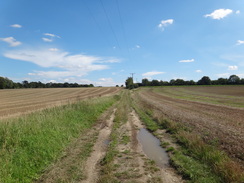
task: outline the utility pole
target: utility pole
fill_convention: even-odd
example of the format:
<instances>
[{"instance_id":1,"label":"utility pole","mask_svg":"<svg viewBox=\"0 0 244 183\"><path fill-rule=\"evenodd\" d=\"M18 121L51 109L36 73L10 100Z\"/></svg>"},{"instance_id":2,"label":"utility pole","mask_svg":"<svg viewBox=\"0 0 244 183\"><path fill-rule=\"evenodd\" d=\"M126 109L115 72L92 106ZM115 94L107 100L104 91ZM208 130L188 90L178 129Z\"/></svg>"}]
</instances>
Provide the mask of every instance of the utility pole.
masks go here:
<instances>
[{"instance_id":1,"label":"utility pole","mask_svg":"<svg viewBox=\"0 0 244 183\"><path fill-rule=\"evenodd\" d=\"M133 75L136 73L130 73L132 76L132 81L133 79ZM134 81L133 80L133 82L134 82Z\"/></svg>"}]
</instances>

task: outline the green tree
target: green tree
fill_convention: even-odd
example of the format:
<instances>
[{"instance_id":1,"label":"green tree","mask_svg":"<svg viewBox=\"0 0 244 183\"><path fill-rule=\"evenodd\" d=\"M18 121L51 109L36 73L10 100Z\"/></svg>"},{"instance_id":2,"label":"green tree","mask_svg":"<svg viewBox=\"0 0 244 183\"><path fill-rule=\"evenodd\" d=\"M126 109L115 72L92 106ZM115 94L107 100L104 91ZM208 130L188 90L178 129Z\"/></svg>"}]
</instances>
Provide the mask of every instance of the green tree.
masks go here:
<instances>
[{"instance_id":1,"label":"green tree","mask_svg":"<svg viewBox=\"0 0 244 183\"><path fill-rule=\"evenodd\" d=\"M125 83L127 89L133 89L134 87L133 78L132 77L128 77Z\"/></svg>"},{"instance_id":2,"label":"green tree","mask_svg":"<svg viewBox=\"0 0 244 183\"><path fill-rule=\"evenodd\" d=\"M199 85L211 85L211 80L208 76L204 76L196 83Z\"/></svg>"},{"instance_id":3,"label":"green tree","mask_svg":"<svg viewBox=\"0 0 244 183\"><path fill-rule=\"evenodd\" d=\"M240 78L239 77L235 75L231 75L228 80L228 83L231 84L239 84L240 82Z\"/></svg>"},{"instance_id":4,"label":"green tree","mask_svg":"<svg viewBox=\"0 0 244 183\"><path fill-rule=\"evenodd\" d=\"M145 79L142 79L142 85L145 86L150 86L150 82L147 78L143 78Z\"/></svg>"}]
</instances>

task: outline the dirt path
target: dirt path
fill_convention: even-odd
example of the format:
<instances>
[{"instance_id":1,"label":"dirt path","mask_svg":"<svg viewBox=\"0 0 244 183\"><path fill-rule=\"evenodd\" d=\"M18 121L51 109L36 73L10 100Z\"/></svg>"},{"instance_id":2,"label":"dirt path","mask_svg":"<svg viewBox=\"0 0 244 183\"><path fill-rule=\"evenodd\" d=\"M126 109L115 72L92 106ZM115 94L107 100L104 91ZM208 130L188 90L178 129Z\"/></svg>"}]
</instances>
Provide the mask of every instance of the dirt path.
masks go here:
<instances>
[{"instance_id":1,"label":"dirt path","mask_svg":"<svg viewBox=\"0 0 244 183\"><path fill-rule=\"evenodd\" d=\"M212 143L214 139L220 146L224 150L232 157L238 161L243 165L244 161L243 157L244 141L243 131L244 129L244 125L243 121L244 117L244 109L234 109L227 107L213 105L209 104L205 104L196 102L185 101L164 96L153 92L148 90L140 93L143 100L151 104L155 108L161 111L161 115L163 115L167 118L184 124L191 128L196 132L200 133L208 141Z\"/></svg>"},{"instance_id":2,"label":"dirt path","mask_svg":"<svg viewBox=\"0 0 244 183\"><path fill-rule=\"evenodd\" d=\"M94 144L93 151L91 155L87 160L85 164L85 166L86 180L81 181L81 182L86 183L93 183L97 182L99 174L99 171L98 164L102 158L103 158L106 153L106 145L105 141L109 139L109 135L110 135L113 122L115 114L116 109L114 109L112 114L108 120L107 119L105 123L101 123L101 129L99 132L99 134L96 143Z\"/></svg>"},{"instance_id":3,"label":"dirt path","mask_svg":"<svg viewBox=\"0 0 244 183\"><path fill-rule=\"evenodd\" d=\"M144 127L134 110L129 113L128 121L120 126L116 131L119 138L116 148L117 156L115 156L112 165L112 172L110 172L110 180L113 180L115 182L123 182L143 183L147 182L152 183L163 183L161 182L170 183L179 183L183 182L180 176L175 173L175 170L169 167L167 168L161 168L156 165L154 161L150 160L145 154L142 149L141 145L138 141L137 136L139 129L144 128Z\"/></svg>"},{"instance_id":4,"label":"dirt path","mask_svg":"<svg viewBox=\"0 0 244 183\"><path fill-rule=\"evenodd\" d=\"M160 168L158 172L153 172L153 175L149 174L148 177L149 178L148 181L153 181L152 179L153 179L152 177L160 177L162 181L162 182L169 183L179 183L183 182L183 181L180 176L176 174L175 170L169 166L170 167L164 168ZM130 125L131 123L132 133L132 142L131 144L133 149L139 154L141 154L140 156L141 158L141 155L145 155L143 151L140 143L138 143L138 141L136 137L138 132L138 129L143 128L144 128L137 114L136 114L134 110L133 110L131 114ZM171 146L173 144L172 140L167 137L166 139L166 136L161 134L165 134L165 131L162 130L158 130L157 133L161 135L160 141L165 141L170 142ZM138 162L140 163L138 164L143 165L143 162L141 161ZM140 167L143 172L143 166L140 166ZM150 179L151 177L151 180Z\"/></svg>"}]
</instances>

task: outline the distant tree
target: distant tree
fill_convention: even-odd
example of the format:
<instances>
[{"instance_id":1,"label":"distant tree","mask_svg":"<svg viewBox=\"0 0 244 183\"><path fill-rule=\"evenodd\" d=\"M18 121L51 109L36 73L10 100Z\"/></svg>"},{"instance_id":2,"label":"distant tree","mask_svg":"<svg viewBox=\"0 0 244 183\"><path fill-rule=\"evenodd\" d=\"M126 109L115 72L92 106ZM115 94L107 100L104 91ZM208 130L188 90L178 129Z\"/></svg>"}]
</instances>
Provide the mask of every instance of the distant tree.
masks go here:
<instances>
[{"instance_id":1,"label":"distant tree","mask_svg":"<svg viewBox=\"0 0 244 183\"><path fill-rule=\"evenodd\" d=\"M121 85L121 87L124 87L124 85Z\"/></svg>"},{"instance_id":2,"label":"distant tree","mask_svg":"<svg viewBox=\"0 0 244 183\"><path fill-rule=\"evenodd\" d=\"M229 84L228 83L228 79L224 78L218 78L217 82L218 80L218 84L223 85Z\"/></svg>"},{"instance_id":3,"label":"distant tree","mask_svg":"<svg viewBox=\"0 0 244 183\"><path fill-rule=\"evenodd\" d=\"M151 86L160 86L160 84L158 80L152 80L151 82Z\"/></svg>"},{"instance_id":4,"label":"distant tree","mask_svg":"<svg viewBox=\"0 0 244 183\"><path fill-rule=\"evenodd\" d=\"M185 85L196 85L196 82L192 80L188 81L185 81Z\"/></svg>"},{"instance_id":5,"label":"distant tree","mask_svg":"<svg viewBox=\"0 0 244 183\"><path fill-rule=\"evenodd\" d=\"M231 84L240 84L240 78L239 77L235 75L231 75L228 80L228 83Z\"/></svg>"},{"instance_id":6,"label":"distant tree","mask_svg":"<svg viewBox=\"0 0 244 183\"><path fill-rule=\"evenodd\" d=\"M171 84L169 85L175 85L175 79L171 79L169 83Z\"/></svg>"},{"instance_id":7,"label":"distant tree","mask_svg":"<svg viewBox=\"0 0 244 183\"><path fill-rule=\"evenodd\" d=\"M148 79L147 78L143 78L145 79L142 79L142 86L150 86L150 83Z\"/></svg>"},{"instance_id":8,"label":"distant tree","mask_svg":"<svg viewBox=\"0 0 244 183\"><path fill-rule=\"evenodd\" d=\"M205 76L201 78L197 83L199 85L211 85L211 79L207 76Z\"/></svg>"},{"instance_id":9,"label":"distant tree","mask_svg":"<svg viewBox=\"0 0 244 183\"><path fill-rule=\"evenodd\" d=\"M116 87L119 87L119 85L116 85Z\"/></svg>"},{"instance_id":10,"label":"distant tree","mask_svg":"<svg viewBox=\"0 0 244 183\"><path fill-rule=\"evenodd\" d=\"M185 81L182 79L177 79L174 81L174 85L185 85Z\"/></svg>"},{"instance_id":11,"label":"distant tree","mask_svg":"<svg viewBox=\"0 0 244 183\"><path fill-rule=\"evenodd\" d=\"M1 77L0 78L0 89L5 89L6 87L6 85L5 78Z\"/></svg>"},{"instance_id":12,"label":"distant tree","mask_svg":"<svg viewBox=\"0 0 244 183\"><path fill-rule=\"evenodd\" d=\"M243 77L240 81L240 84L244 84L244 79Z\"/></svg>"},{"instance_id":13,"label":"distant tree","mask_svg":"<svg viewBox=\"0 0 244 183\"><path fill-rule=\"evenodd\" d=\"M128 77L125 83L127 89L133 89L134 87L133 78L132 77Z\"/></svg>"}]
</instances>

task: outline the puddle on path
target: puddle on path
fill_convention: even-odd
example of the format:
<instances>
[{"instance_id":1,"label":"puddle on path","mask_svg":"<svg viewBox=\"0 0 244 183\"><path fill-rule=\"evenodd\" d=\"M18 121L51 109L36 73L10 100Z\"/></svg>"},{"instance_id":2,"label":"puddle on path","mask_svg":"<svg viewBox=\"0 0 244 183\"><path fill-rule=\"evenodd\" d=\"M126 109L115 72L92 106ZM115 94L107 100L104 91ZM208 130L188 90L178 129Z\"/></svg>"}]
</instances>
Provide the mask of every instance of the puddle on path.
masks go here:
<instances>
[{"instance_id":1,"label":"puddle on path","mask_svg":"<svg viewBox=\"0 0 244 183\"><path fill-rule=\"evenodd\" d=\"M104 139L104 144L108 146L110 142L110 140L106 139L105 141Z\"/></svg>"},{"instance_id":2,"label":"puddle on path","mask_svg":"<svg viewBox=\"0 0 244 183\"><path fill-rule=\"evenodd\" d=\"M137 136L139 142L142 146L142 148L145 154L152 160L154 160L157 165L162 168L170 166L169 165L169 158L167 153L160 145L160 140L155 137L148 131L146 129L142 128L139 132Z\"/></svg>"}]
</instances>

